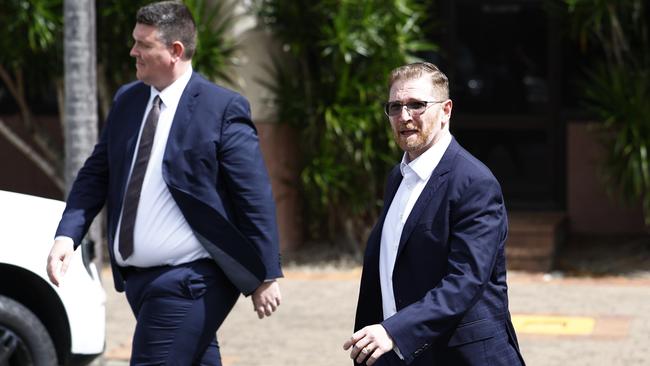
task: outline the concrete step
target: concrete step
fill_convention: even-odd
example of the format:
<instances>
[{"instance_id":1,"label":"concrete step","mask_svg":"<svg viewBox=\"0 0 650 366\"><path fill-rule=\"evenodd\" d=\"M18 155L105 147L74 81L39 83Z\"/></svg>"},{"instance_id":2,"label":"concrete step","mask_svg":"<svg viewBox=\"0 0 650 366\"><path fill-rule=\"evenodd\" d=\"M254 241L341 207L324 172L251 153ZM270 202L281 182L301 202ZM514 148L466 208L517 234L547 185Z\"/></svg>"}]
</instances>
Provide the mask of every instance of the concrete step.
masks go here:
<instances>
[{"instance_id":1,"label":"concrete step","mask_svg":"<svg viewBox=\"0 0 650 366\"><path fill-rule=\"evenodd\" d=\"M514 211L509 214L509 232L506 247L507 264L509 269L520 270L532 272L547 272L552 269L556 249L565 241L567 228L567 216L565 212L559 211L530 212L520 211Z\"/></svg>"}]
</instances>

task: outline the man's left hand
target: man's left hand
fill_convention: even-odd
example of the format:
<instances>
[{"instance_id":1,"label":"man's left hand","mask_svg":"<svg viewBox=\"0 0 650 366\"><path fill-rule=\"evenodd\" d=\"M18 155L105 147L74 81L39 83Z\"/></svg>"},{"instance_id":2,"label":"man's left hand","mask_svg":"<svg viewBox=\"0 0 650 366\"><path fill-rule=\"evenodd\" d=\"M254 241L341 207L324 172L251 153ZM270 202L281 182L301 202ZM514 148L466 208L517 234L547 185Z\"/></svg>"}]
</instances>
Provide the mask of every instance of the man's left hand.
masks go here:
<instances>
[{"instance_id":1,"label":"man's left hand","mask_svg":"<svg viewBox=\"0 0 650 366\"><path fill-rule=\"evenodd\" d=\"M380 356L392 350L394 346L393 340L381 324L375 324L363 328L352 335L351 339L345 342L343 346L344 350L351 349L350 358L361 364L365 361L366 365L370 366L374 364Z\"/></svg>"},{"instance_id":2,"label":"man's left hand","mask_svg":"<svg viewBox=\"0 0 650 366\"><path fill-rule=\"evenodd\" d=\"M279 284L275 279L261 284L252 295L252 300L254 308L258 315L259 319L266 317L264 316L270 317L280 305L281 301L281 296Z\"/></svg>"}]
</instances>

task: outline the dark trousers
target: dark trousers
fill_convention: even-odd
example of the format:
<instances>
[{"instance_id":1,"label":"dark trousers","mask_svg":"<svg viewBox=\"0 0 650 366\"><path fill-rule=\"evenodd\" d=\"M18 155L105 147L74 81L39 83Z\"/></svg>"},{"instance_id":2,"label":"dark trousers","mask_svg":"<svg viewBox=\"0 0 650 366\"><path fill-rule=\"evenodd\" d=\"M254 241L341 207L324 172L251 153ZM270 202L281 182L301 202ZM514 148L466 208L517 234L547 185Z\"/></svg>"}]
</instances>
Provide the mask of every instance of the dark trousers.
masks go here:
<instances>
[{"instance_id":1,"label":"dark trousers","mask_svg":"<svg viewBox=\"0 0 650 366\"><path fill-rule=\"evenodd\" d=\"M132 346L131 365L200 365L221 366L220 352L216 336L216 332L238 299L239 293L213 261L208 258L176 266L164 266L142 269L124 268L126 282L125 291L129 303L137 320Z\"/></svg>"}]
</instances>

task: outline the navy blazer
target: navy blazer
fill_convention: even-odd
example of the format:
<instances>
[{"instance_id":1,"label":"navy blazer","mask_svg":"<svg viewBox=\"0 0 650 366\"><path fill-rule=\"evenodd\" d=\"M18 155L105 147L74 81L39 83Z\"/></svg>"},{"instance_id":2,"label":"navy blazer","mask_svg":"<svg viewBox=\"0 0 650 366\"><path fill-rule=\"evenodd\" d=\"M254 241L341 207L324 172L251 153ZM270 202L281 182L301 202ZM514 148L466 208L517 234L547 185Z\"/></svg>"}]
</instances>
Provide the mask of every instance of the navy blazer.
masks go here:
<instances>
[{"instance_id":1,"label":"navy blazer","mask_svg":"<svg viewBox=\"0 0 650 366\"><path fill-rule=\"evenodd\" d=\"M500 187L496 179L487 168L453 139L415 204L404 226L400 241L392 279L397 314L383 321L382 300L379 275L380 242L383 225L388 209L403 178L397 165L388 176L383 211L378 222L370 234L366 248L355 325L355 331L372 324L381 323L393 339L404 359L400 360L393 351L388 353L378 359L377 365L523 365L508 308L504 246L508 229L506 212Z\"/></svg>"},{"instance_id":2,"label":"navy blazer","mask_svg":"<svg viewBox=\"0 0 650 366\"><path fill-rule=\"evenodd\" d=\"M278 237L274 203L269 179L259 147L257 134L250 117L250 108L246 98L232 91L219 87L194 72L182 94L174 117L163 159L163 177L176 203L199 240L232 282L243 294L250 294L266 279L281 277ZM112 107L98 142L78 174L70 192L57 234L71 237L77 247L95 216L106 203L108 243L116 290L123 291L123 277L114 259L113 245L130 168L140 128L150 94L150 87L139 81L122 86L115 95Z\"/></svg>"}]
</instances>

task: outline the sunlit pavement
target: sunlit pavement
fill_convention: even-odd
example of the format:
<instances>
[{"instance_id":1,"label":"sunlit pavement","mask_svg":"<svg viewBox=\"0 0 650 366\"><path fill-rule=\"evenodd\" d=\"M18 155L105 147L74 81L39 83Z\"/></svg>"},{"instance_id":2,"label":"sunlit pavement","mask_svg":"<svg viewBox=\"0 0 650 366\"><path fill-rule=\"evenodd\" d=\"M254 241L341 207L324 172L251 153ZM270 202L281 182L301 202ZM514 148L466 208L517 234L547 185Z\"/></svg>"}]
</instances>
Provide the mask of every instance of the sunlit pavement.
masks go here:
<instances>
[{"instance_id":1,"label":"sunlit pavement","mask_svg":"<svg viewBox=\"0 0 650 366\"><path fill-rule=\"evenodd\" d=\"M594 279L559 278L549 275L509 272L510 307L518 332L521 349L528 366L601 365L650 365L650 274L641 274L636 278L613 277ZM250 299L242 297L220 330L219 336L224 366L267 366L312 365L317 366L350 365L348 355L342 349L342 343L351 334L360 273L359 269L342 270L306 267L285 269L286 278L281 280L283 303L278 312L268 319L258 320L252 309ZM107 347L103 359L96 361L94 365L127 366L134 321L123 295L114 292L109 270L104 270L103 275L108 295L107 314Z\"/></svg>"}]
</instances>

